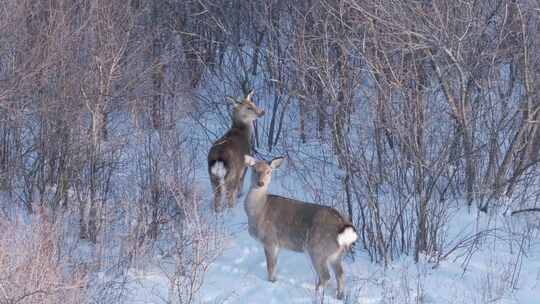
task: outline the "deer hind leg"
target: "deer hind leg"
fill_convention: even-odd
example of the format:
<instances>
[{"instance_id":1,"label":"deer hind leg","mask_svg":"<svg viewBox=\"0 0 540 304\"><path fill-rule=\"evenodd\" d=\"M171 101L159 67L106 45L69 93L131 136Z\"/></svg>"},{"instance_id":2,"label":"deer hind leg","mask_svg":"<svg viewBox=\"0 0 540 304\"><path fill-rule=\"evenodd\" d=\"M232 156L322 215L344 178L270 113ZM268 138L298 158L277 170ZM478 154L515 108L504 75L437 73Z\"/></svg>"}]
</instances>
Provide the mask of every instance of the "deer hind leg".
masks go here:
<instances>
[{"instance_id":1,"label":"deer hind leg","mask_svg":"<svg viewBox=\"0 0 540 304\"><path fill-rule=\"evenodd\" d=\"M247 172L247 168L246 166L243 170L243 171L240 178L239 179L237 192L237 196L238 198L243 195L243 191L244 183L245 176Z\"/></svg>"},{"instance_id":2,"label":"deer hind leg","mask_svg":"<svg viewBox=\"0 0 540 304\"><path fill-rule=\"evenodd\" d=\"M214 211L219 212L221 208L222 195L223 191L223 184L221 183L220 178L211 175L211 183L214 195Z\"/></svg>"},{"instance_id":3,"label":"deer hind leg","mask_svg":"<svg viewBox=\"0 0 540 304\"><path fill-rule=\"evenodd\" d=\"M318 280L316 288L316 292L323 291L326 286L327 283L330 278L330 276L327 263L327 258L325 257L319 257L312 254L310 254L312 261L314 267L318 275Z\"/></svg>"},{"instance_id":4,"label":"deer hind leg","mask_svg":"<svg viewBox=\"0 0 540 304\"><path fill-rule=\"evenodd\" d=\"M344 292L344 274L341 262L341 256L336 257L338 258L333 259L329 259L336 279L337 285L337 299L341 300L342 298L343 300Z\"/></svg>"},{"instance_id":5,"label":"deer hind leg","mask_svg":"<svg viewBox=\"0 0 540 304\"><path fill-rule=\"evenodd\" d=\"M237 197L238 185L238 176L233 175L228 178L226 178L225 182L227 193L228 208L233 208L235 205Z\"/></svg>"},{"instance_id":6,"label":"deer hind leg","mask_svg":"<svg viewBox=\"0 0 540 304\"><path fill-rule=\"evenodd\" d=\"M277 257L279 252L279 248L277 246L273 245L265 245L264 249L265 251L266 260L267 266L268 279L271 283L276 281L276 274L275 276L276 271Z\"/></svg>"}]
</instances>

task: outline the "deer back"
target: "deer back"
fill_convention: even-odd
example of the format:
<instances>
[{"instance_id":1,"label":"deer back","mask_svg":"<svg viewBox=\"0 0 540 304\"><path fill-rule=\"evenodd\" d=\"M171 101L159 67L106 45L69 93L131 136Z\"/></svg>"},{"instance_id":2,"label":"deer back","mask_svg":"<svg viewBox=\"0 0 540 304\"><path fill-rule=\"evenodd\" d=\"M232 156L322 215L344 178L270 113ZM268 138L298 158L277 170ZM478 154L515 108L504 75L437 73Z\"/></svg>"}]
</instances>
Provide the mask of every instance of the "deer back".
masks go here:
<instances>
[{"instance_id":1,"label":"deer back","mask_svg":"<svg viewBox=\"0 0 540 304\"><path fill-rule=\"evenodd\" d=\"M226 134L214 143L211 148L208 155L208 166L211 167L215 161L223 161L229 170L237 170L242 169L245 167L243 155L250 153L251 141L250 139L251 133L248 126L234 126L226 132Z\"/></svg>"},{"instance_id":2,"label":"deer back","mask_svg":"<svg viewBox=\"0 0 540 304\"><path fill-rule=\"evenodd\" d=\"M278 243L278 246L290 249L296 251L303 251L314 244L325 244L330 248L337 248L337 243L336 239L338 234L346 222L336 210L328 207L304 202L275 195L268 195L266 203L258 222L258 229L265 241Z\"/></svg>"}]
</instances>

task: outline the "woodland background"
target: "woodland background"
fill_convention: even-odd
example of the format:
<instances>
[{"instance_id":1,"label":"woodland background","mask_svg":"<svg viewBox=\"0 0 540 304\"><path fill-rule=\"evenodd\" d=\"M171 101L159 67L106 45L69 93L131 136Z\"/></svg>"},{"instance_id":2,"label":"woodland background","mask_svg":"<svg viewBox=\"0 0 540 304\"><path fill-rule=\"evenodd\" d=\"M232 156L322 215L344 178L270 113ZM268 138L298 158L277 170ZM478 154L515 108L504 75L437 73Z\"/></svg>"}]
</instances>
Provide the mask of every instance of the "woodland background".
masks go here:
<instances>
[{"instance_id":1,"label":"woodland background","mask_svg":"<svg viewBox=\"0 0 540 304\"><path fill-rule=\"evenodd\" d=\"M219 221L210 220L205 157L211 143L229 127L231 107L225 96L241 97L254 88L256 103L268 113L256 123L254 148L258 157L287 156L287 175L295 176L312 201L334 206L352 219L361 235L355 250L367 252L374 263L386 264L404 254L436 263L449 255L444 230L453 209L464 207L472 213L534 213L539 209L540 111L540 0L439 1L357 0L253 1L197 0L127 1L81 0L0 0L0 269L0 303L109 303L120 300L127 292L123 284L126 273L158 255L169 257L168 276L179 303L191 302L222 240ZM457 244L454 249L473 245L491 231L484 230ZM537 227L517 241L525 247L537 232Z\"/></svg>"}]
</instances>

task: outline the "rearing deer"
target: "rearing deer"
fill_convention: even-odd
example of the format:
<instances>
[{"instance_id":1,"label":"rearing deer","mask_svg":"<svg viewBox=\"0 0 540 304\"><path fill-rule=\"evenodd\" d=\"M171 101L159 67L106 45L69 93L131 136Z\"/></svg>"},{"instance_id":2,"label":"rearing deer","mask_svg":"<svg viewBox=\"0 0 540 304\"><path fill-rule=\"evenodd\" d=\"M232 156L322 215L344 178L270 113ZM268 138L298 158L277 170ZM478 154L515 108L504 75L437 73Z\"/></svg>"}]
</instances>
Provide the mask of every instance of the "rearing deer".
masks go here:
<instances>
[{"instance_id":1,"label":"rearing deer","mask_svg":"<svg viewBox=\"0 0 540 304\"><path fill-rule=\"evenodd\" d=\"M222 199L222 194L225 190L227 196L228 206L233 207L235 203L237 195L241 189L247 168L244 162L244 155L251 153L251 145L252 123L255 119L264 115L264 111L256 106L252 101L253 90L240 102L231 99L234 103L234 108L232 118L232 126L222 137L213 144L208 154L208 170L214 194L214 209L219 212Z\"/></svg>"},{"instance_id":2,"label":"rearing deer","mask_svg":"<svg viewBox=\"0 0 540 304\"><path fill-rule=\"evenodd\" d=\"M273 159L271 162L258 161L249 155L245 155L245 163L252 168L252 179L250 189L245 199L245 209L248 218L249 234L263 244L267 261L268 280L273 282L277 279L275 275L277 258L280 248L285 248L296 252L307 252L318 275L317 289L324 288L330 277L328 269L328 263L332 266L337 282L337 299L343 299L344 278L341 260L344 254L358 238L354 226L336 210L332 208L269 194L267 192L271 179L272 171L281 165L283 157Z\"/></svg>"}]
</instances>

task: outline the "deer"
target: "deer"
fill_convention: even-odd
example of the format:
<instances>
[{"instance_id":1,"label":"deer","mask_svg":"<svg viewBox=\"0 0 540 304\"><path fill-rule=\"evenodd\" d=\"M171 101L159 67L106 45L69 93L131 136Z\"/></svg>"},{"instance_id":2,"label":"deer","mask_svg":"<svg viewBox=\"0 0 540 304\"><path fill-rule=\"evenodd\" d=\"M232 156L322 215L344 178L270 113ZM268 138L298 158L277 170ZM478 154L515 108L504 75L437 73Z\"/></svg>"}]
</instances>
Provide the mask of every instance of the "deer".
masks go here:
<instances>
[{"instance_id":1,"label":"deer","mask_svg":"<svg viewBox=\"0 0 540 304\"><path fill-rule=\"evenodd\" d=\"M279 252L281 248L299 252L305 252L309 256L318 276L316 290L324 289L330 277L328 265L332 267L337 283L337 298L342 300L344 293L344 274L341 262L343 256L352 246L358 237L355 227L334 208L301 201L276 195L268 194L268 189L271 179L273 170L279 167L283 161L284 157L275 158L271 161L257 160L249 155L244 155L245 164L251 168L251 181L250 188L245 198L244 205L248 220L248 233L263 245L266 259L268 279L271 283L276 281L276 265Z\"/></svg>"},{"instance_id":2,"label":"deer","mask_svg":"<svg viewBox=\"0 0 540 304\"><path fill-rule=\"evenodd\" d=\"M216 212L221 210L221 204L223 200L223 193L225 192L229 208L234 207L237 197L241 192L247 167L244 162L244 154L250 154L251 150L252 125L253 121L264 115L264 111L256 106L252 100L253 90L240 102L232 98L228 98L233 102L232 125L224 135L213 143L209 151L207 159L208 165L208 171L214 195L214 208Z\"/></svg>"}]
</instances>

